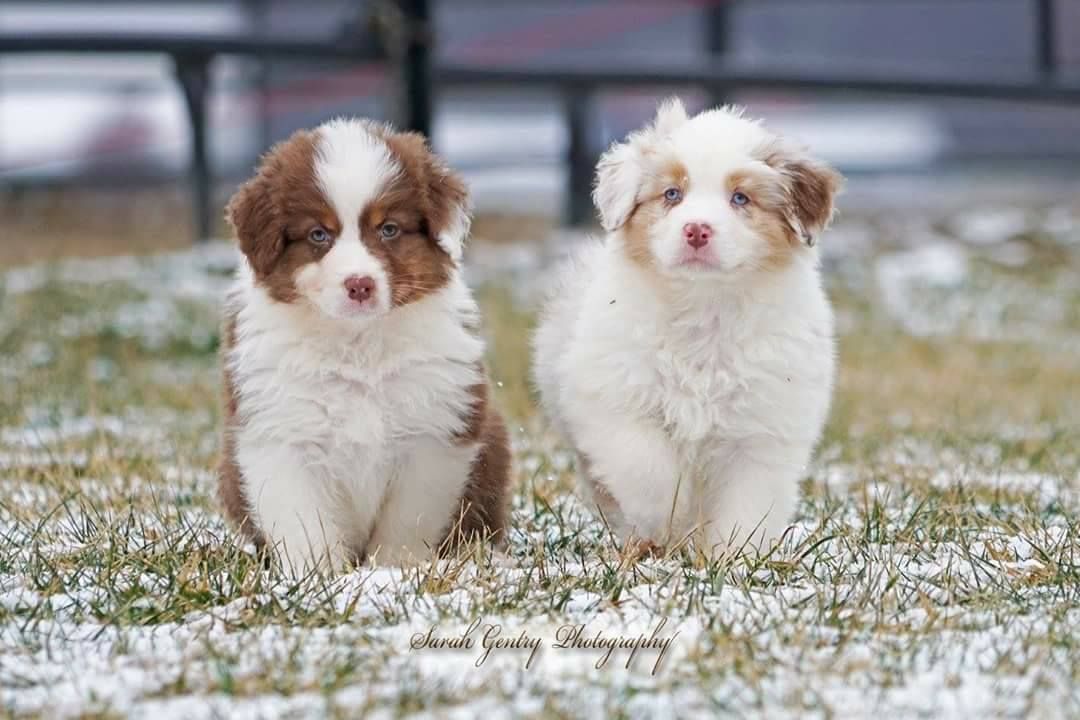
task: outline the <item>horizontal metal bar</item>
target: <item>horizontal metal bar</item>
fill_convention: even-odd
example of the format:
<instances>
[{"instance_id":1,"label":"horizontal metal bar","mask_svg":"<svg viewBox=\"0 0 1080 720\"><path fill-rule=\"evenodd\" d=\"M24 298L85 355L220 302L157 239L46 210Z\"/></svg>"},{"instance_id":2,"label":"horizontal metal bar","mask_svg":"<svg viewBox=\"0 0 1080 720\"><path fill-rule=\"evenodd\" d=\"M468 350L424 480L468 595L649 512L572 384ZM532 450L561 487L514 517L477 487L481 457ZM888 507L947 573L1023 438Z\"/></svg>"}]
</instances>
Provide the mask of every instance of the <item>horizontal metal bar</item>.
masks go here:
<instances>
[{"instance_id":1,"label":"horizontal metal bar","mask_svg":"<svg viewBox=\"0 0 1080 720\"><path fill-rule=\"evenodd\" d=\"M1030 80L1009 81L971 79L900 78L867 74L802 73L794 69L764 69L740 67L716 61L708 68L670 69L621 67L605 69L587 68L525 68L503 69L466 65L446 65L436 68L436 82L454 85L548 86L561 88L592 89L602 87L699 85L715 91L752 88L757 89L795 91L865 92L870 93L1066 103L1080 103L1080 84L1055 80L1032 74Z\"/></svg>"},{"instance_id":2,"label":"horizontal metal bar","mask_svg":"<svg viewBox=\"0 0 1080 720\"><path fill-rule=\"evenodd\" d=\"M344 39L336 38L254 37L249 34L207 34L189 35L167 34L119 34L109 35L91 33L79 34L51 33L0 33L0 53L165 53L173 55L213 55L234 54L260 57L325 58L337 58L358 61L382 60L385 54L371 38Z\"/></svg>"}]
</instances>

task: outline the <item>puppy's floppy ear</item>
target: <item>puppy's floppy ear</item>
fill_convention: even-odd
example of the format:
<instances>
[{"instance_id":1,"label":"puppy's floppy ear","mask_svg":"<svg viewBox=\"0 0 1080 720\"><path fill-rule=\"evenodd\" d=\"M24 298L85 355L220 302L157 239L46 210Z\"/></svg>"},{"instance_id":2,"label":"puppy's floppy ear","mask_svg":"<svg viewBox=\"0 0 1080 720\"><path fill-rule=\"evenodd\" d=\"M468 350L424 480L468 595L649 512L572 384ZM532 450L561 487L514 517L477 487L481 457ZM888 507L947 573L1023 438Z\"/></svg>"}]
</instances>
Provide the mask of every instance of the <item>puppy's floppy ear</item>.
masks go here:
<instances>
[{"instance_id":1,"label":"puppy's floppy ear","mask_svg":"<svg viewBox=\"0 0 1080 720\"><path fill-rule=\"evenodd\" d=\"M681 99L674 97L666 100L661 104L651 125L642 130L630 134L625 142L613 144L600 158L597 168L593 200L600 214L602 228L610 232L616 230L626 222L640 201L638 194L642 185L645 171L642 165L642 156L652 151L652 146L661 141L689 119Z\"/></svg>"},{"instance_id":2,"label":"puppy's floppy ear","mask_svg":"<svg viewBox=\"0 0 1080 720\"><path fill-rule=\"evenodd\" d=\"M392 132L386 136L386 140L410 177L420 185L426 222L431 236L438 244L455 262L460 261L471 224L471 199L465 182L458 174L451 170L441 158L432 152L424 135L413 132Z\"/></svg>"},{"instance_id":3,"label":"puppy's floppy ear","mask_svg":"<svg viewBox=\"0 0 1080 720\"><path fill-rule=\"evenodd\" d=\"M267 275L284 249L284 228L281 222L280 213L273 200L271 193L271 181L261 169L256 176L242 184L226 205L226 219L235 232L240 249L246 256L257 275Z\"/></svg>"},{"instance_id":4,"label":"puppy's floppy ear","mask_svg":"<svg viewBox=\"0 0 1080 720\"><path fill-rule=\"evenodd\" d=\"M619 228L627 221L637 205L637 194L644 178L638 151L630 142L614 144L603 154L598 162L593 196L594 204L599 212L602 227L606 231L611 232Z\"/></svg>"},{"instance_id":5,"label":"puppy's floppy ear","mask_svg":"<svg viewBox=\"0 0 1080 720\"><path fill-rule=\"evenodd\" d=\"M471 199L465 182L459 175L448 168L443 161L429 152L428 189L431 206L429 221L433 233L440 247L456 262L461 260L471 224Z\"/></svg>"},{"instance_id":6,"label":"puppy's floppy ear","mask_svg":"<svg viewBox=\"0 0 1080 720\"><path fill-rule=\"evenodd\" d=\"M826 228L834 215L834 199L843 187L843 177L829 165L810 156L801 149L775 144L764 161L782 174L787 196L787 218L793 232L798 240L812 247L816 242L818 237Z\"/></svg>"}]
</instances>

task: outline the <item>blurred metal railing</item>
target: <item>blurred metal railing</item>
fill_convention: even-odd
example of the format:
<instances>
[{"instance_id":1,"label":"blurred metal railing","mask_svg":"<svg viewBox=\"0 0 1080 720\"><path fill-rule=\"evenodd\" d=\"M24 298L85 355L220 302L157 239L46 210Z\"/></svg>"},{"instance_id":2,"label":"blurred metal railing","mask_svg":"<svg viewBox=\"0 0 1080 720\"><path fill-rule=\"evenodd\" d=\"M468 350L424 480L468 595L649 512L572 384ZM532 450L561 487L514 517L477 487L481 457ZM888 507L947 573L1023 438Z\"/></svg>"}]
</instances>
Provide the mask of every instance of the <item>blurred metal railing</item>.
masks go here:
<instances>
[{"instance_id":1,"label":"blurred metal railing","mask_svg":"<svg viewBox=\"0 0 1080 720\"><path fill-rule=\"evenodd\" d=\"M589 193L594 161L588 143L588 95L599 88L627 86L702 87L716 99L736 89L766 89L994 99L1065 104L1080 104L1080 84L1060 78L1055 37L1054 0L1033 0L1036 55L1030 77L1006 80L907 78L899 75L749 67L734 64L726 55L728 15L732 6L744 0L702 0L707 13L707 46L712 54L705 67L666 69L649 66L498 68L483 63L432 65L432 49L435 43L429 0L383 0L372 4L372 16L345 28L337 37L292 38L218 34L190 35L142 33L0 33L0 53L161 53L170 56L185 100L191 138L191 180L196 236L205 240L212 231L211 189L206 136L209 65L219 55L237 55L260 58L332 59L358 63L380 61L389 63L396 72L398 99L396 119L401 126L430 135L433 106L433 89L441 86L550 87L560 92L568 131L566 217L570 223L584 223L592 214Z\"/></svg>"},{"instance_id":2,"label":"blurred metal railing","mask_svg":"<svg viewBox=\"0 0 1080 720\"><path fill-rule=\"evenodd\" d=\"M194 231L198 240L208 239L212 232L211 186L206 131L210 63L220 55L241 55L260 58L279 57L340 59L362 62L382 58L383 54L370 37L346 38L312 38L308 39L255 37L221 34L185 35L146 33L30 33L14 34L0 34L0 53L98 53L121 54L158 53L167 55L172 59L175 76L181 87L188 117L191 146L191 188L193 204Z\"/></svg>"},{"instance_id":3,"label":"blurred metal railing","mask_svg":"<svg viewBox=\"0 0 1080 720\"><path fill-rule=\"evenodd\" d=\"M564 92L563 111L568 132L566 218L572 224L579 224L592 216L590 185L595 159L588 150L588 120L586 98L596 89L614 87L676 87L695 86L706 90L715 103L733 90L750 89L925 96L1022 101L1056 104L1080 104L1080 83L1059 78L1055 34L1055 0L1030 0L1033 4L1036 57L1029 77L1018 79L990 80L972 74L968 79L909 77L894 74L835 72L787 67L780 69L739 66L726 57L730 9L747 0L705 0L700 4L707 8L706 43L712 54L707 67L666 69L645 65L638 67L628 65L551 68L495 68L474 64L446 65L435 70L436 85L486 85L497 87L548 86Z\"/></svg>"}]
</instances>

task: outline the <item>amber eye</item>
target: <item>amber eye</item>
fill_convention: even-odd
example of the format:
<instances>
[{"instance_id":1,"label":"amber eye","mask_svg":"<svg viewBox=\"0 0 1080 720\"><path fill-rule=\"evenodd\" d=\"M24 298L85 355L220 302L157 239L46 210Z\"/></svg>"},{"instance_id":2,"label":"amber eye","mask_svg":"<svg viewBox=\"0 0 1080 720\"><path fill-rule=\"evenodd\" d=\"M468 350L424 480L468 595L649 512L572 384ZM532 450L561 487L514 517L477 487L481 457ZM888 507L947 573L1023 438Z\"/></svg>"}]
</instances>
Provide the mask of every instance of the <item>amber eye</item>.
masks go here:
<instances>
[{"instance_id":1,"label":"amber eye","mask_svg":"<svg viewBox=\"0 0 1080 720\"><path fill-rule=\"evenodd\" d=\"M382 224L379 228L379 235L384 240L391 240L397 237L400 233L400 228L396 223L390 222Z\"/></svg>"},{"instance_id":2,"label":"amber eye","mask_svg":"<svg viewBox=\"0 0 1080 720\"><path fill-rule=\"evenodd\" d=\"M331 242L332 238L331 234L323 226L317 226L309 232L308 238L311 243L320 246L328 244Z\"/></svg>"},{"instance_id":3,"label":"amber eye","mask_svg":"<svg viewBox=\"0 0 1080 720\"><path fill-rule=\"evenodd\" d=\"M682 200L683 194L681 190L677 187L670 187L665 190L664 195L665 200L670 203L676 203Z\"/></svg>"},{"instance_id":4,"label":"amber eye","mask_svg":"<svg viewBox=\"0 0 1080 720\"><path fill-rule=\"evenodd\" d=\"M750 198L745 194L741 192L737 191L731 196L731 203L736 206L744 206L750 203Z\"/></svg>"}]
</instances>

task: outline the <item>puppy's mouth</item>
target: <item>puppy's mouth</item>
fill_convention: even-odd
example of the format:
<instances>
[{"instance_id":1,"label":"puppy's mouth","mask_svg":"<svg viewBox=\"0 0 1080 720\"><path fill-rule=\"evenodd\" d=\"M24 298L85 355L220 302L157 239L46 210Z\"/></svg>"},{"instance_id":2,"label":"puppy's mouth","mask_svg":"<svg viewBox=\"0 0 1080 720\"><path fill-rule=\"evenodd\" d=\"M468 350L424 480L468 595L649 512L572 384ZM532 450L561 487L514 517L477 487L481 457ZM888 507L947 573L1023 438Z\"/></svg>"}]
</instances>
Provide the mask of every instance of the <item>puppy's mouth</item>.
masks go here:
<instances>
[{"instance_id":1,"label":"puppy's mouth","mask_svg":"<svg viewBox=\"0 0 1080 720\"><path fill-rule=\"evenodd\" d=\"M383 307L381 302L376 297L370 300L362 303L347 301L342 302L336 310L336 316L344 320L362 320L383 314Z\"/></svg>"},{"instance_id":2,"label":"puppy's mouth","mask_svg":"<svg viewBox=\"0 0 1080 720\"><path fill-rule=\"evenodd\" d=\"M717 263L710 258L695 256L685 257L677 264L681 267L695 267L708 268L717 267Z\"/></svg>"},{"instance_id":3,"label":"puppy's mouth","mask_svg":"<svg viewBox=\"0 0 1080 720\"><path fill-rule=\"evenodd\" d=\"M328 321L349 326L357 324L364 325L369 321L384 314L382 303L374 299L361 303L336 299L328 301L325 299L309 298L309 306Z\"/></svg>"},{"instance_id":4,"label":"puppy's mouth","mask_svg":"<svg viewBox=\"0 0 1080 720\"><path fill-rule=\"evenodd\" d=\"M691 270L722 270L722 264L713 254L706 251L699 251L687 250L680 256L675 265L675 268Z\"/></svg>"}]
</instances>

